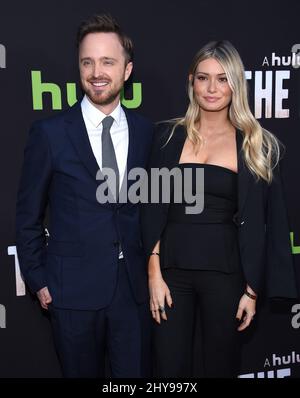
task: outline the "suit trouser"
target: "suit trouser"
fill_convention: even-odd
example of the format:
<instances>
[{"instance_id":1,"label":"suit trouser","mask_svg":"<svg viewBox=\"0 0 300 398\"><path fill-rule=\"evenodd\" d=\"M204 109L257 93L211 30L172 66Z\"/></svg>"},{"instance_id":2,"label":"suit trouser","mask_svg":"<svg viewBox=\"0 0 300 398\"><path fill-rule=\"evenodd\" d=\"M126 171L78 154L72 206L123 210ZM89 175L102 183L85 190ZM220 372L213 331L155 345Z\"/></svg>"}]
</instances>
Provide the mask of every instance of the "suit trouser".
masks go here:
<instances>
[{"instance_id":1,"label":"suit trouser","mask_svg":"<svg viewBox=\"0 0 300 398\"><path fill-rule=\"evenodd\" d=\"M143 304L137 304L133 297L124 260L119 260L118 278L113 298L110 304L106 308L98 310L75 310L61 309L49 306L55 344L62 367L64 377L79 378L93 378L105 376L105 358L108 353L111 377L149 377L150 367L150 314L148 300Z\"/></svg>"},{"instance_id":2,"label":"suit trouser","mask_svg":"<svg viewBox=\"0 0 300 398\"><path fill-rule=\"evenodd\" d=\"M155 375L159 377L234 377L238 376L240 357L240 332L237 331L238 323L236 316L239 301L245 287L245 283L242 273L225 274L220 272L212 271L173 269L162 270L164 279L170 290L174 305L171 309L166 306L167 321L162 320L161 325L155 324L154 328L155 370Z\"/></svg>"}]
</instances>

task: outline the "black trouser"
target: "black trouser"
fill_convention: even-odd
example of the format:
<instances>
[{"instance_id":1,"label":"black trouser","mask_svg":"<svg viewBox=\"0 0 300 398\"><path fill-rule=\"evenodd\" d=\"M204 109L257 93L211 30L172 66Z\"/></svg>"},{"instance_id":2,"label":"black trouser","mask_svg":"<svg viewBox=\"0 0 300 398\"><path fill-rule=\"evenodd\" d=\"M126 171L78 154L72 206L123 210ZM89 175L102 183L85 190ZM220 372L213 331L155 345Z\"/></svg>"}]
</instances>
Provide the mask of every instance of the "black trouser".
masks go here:
<instances>
[{"instance_id":1,"label":"black trouser","mask_svg":"<svg viewBox=\"0 0 300 398\"><path fill-rule=\"evenodd\" d=\"M240 332L237 331L238 323L236 316L239 301L245 287L245 283L242 273L225 274L220 272L212 271L173 269L163 270L163 277L171 292L173 303L173 308L166 307L168 320L154 326L155 374L159 377L237 377L239 369L240 349Z\"/></svg>"}]
</instances>

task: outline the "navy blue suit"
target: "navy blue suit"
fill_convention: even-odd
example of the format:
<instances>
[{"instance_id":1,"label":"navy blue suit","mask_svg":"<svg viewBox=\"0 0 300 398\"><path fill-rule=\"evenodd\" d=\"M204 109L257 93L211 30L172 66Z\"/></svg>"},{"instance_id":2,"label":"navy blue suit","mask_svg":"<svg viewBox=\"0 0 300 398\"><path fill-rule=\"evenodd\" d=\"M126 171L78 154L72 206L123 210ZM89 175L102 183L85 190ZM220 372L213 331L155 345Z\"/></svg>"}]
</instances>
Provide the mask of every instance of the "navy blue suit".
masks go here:
<instances>
[{"instance_id":1,"label":"navy blue suit","mask_svg":"<svg viewBox=\"0 0 300 398\"><path fill-rule=\"evenodd\" d=\"M138 305L148 302L146 263L141 244L139 213L139 205L129 203L123 204L99 204L96 198L96 190L101 182L96 180L96 175L99 168L92 151L79 103L65 112L46 120L35 122L32 128L25 151L24 161L17 202L17 249L22 273L30 289L35 292L47 285L53 300L51 306L58 309L96 311L107 308L111 303L116 293L120 264L125 268L121 272L127 275L129 288L135 302ZM124 109L129 129L129 143L127 165L127 172L136 167L144 168L147 162L152 140L153 127L151 123L136 113ZM50 237L47 245L44 232L44 220L47 206L49 206L49 228ZM124 255L124 261L118 261L120 244Z\"/></svg>"}]
</instances>

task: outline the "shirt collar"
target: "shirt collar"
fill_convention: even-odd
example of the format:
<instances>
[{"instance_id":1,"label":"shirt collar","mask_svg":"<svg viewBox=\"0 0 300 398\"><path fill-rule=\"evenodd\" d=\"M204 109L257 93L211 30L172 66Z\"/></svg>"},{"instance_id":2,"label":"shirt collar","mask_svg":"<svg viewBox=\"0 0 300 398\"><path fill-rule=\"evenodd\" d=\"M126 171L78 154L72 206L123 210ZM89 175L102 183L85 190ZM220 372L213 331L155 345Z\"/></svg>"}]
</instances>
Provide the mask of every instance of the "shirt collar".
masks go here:
<instances>
[{"instance_id":1,"label":"shirt collar","mask_svg":"<svg viewBox=\"0 0 300 398\"><path fill-rule=\"evenodd\" d=\"M121 121L121 114L122 110L120 102L118 104L116 108L112 111L110 115L105 114L94 106L87 97L86 95L85 95L82 100L81 104L82 112L93 125L95 128L99 127L99 126L103 119L107 116L111 116L117 124L119 127L119 125Z\"/></svg>"}]
</instances>

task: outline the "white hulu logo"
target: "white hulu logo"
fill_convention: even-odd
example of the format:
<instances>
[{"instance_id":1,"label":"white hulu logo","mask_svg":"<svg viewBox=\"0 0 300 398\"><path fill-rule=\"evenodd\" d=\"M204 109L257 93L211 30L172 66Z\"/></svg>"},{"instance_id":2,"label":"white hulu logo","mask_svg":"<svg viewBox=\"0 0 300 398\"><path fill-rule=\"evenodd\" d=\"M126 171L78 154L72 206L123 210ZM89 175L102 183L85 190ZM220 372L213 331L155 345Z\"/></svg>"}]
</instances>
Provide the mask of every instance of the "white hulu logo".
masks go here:
<instances>
[{"instance_id":1,"label":"white hulu logo","mask_svg":"<svg viewBox=\"0 0 300 398\"><path fill-rule=\"evenodd\" d=\"M25 283L24 283L22 275L20 269L19 262L17 254L16 246L9 246L8 249L8 255L13 256L14 256L15 268L16 291L16 295L19 296L24 296L26 293Z\"/></svg>"},{"instance_id":2,"label":"white hulu logo","mask_svg":"<svg viewBox=\"0 0 300 398\"><path fill-rule=\"evenodd\" d=\"M0 328L6 328L6 309L4 305L0 304Z\"/></svg>"},{"instance_id":3,"label":"white hulu logo","mask_svg":"<svg viewBox=\"0 0 300 398\"><path fill-rule=\"evenodd\" d=\"M281 378L290 377L291 375L291 369L289 368L283 368L281 369L273 370L262 372L252 373L244 374L237 376L240 378Z\"/></svg>"},{"instance_id":4,"label":"white hulu logo","mask_svg":"<svg viewBox=\"0 0 300 398\"><path fill-rule=\"evenodd\" d=\"M0 44L0 69L5 69L6 67L6 49L4 45Z\"/></svg>"}]
</instances>

